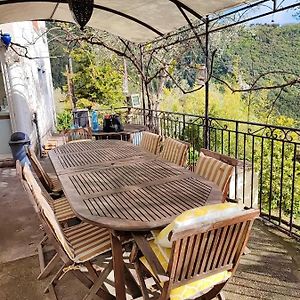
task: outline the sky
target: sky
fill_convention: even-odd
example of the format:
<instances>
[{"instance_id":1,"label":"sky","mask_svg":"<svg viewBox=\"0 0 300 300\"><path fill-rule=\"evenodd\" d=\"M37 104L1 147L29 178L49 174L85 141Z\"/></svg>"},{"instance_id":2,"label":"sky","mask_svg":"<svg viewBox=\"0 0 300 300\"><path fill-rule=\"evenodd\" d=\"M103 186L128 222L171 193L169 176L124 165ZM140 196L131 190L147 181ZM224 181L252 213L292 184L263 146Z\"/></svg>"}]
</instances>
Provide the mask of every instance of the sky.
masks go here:
<instances>
[{"instance_id":1,"label":"sky","mask_svg":"<svg viewBox=\"0 0 300 300\"><path fill-rule=\"evenodd\" d=\"M271 23L273 19L274 21L274 23L283 25L286 24L295 23L299 23L300 21L300 20L297 20L293 15L295 14L295 10L289 10L287 11L279 12L271 15L260 18L251 22L252 23ZM263 13L264 13L264 9L261 9L260 12Z\"/></svg>"},{"instance_id":2,"label":"sky","mask_svg":"<svg viewBox=\"0 0 300 300\"><path fill-rule=\"evenodd\" d=\"M296 23L300 23L300 20L295 18L295 9L292 9L284 11L278 13L272 14L258 19L248 22L248 24L255 24L262 23L260 24L271 23L273 19L274 21L273 23L282 25L287 24ZM270 9L266 7L262 6L260 6L260 7L253 10L249 14L249 16L254 15L262 14L270 11ZM286 6L291 5L295 3L300 0L278 0L278 4L282 3L282 6ZM272 1L266 3L270 6L272 6Z\"/></svg>"},{"instance_id":3,"label":"sky","mask_svg":"<svg viewBox=\"0 0 300 300\"><path fill-rule=\"evenodd\" d=\"M299 23L300 21L296 19L293 15L295 13L294 9L293 11L289 10L291 11L285 11L273 14L259 19L253 22L256 23L271 23L273 18L274 22L274 23L283 25L286 24L295 23Z\"/></svg>"}]
</instances>

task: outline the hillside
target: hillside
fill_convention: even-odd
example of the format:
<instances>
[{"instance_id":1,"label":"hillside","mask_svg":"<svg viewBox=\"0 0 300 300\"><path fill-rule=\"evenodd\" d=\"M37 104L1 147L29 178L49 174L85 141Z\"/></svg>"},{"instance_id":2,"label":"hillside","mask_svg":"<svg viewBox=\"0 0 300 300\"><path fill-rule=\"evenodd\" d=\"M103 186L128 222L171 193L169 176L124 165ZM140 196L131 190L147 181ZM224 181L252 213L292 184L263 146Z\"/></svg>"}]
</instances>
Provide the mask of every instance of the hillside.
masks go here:
<instances>
[{"instance_id":1,"label":"hillside","mask_svg":"<svg viewBox=\"0 0 300 300\"><path fill-rule=\"evenodd\" d=\"M214 71L214 75L235 84L238 82L240 88L249 86L259 75L271 73L257 81L257 86L262 86L282 84L296 77L278 72L274 74L269 72L278 71L282 71L294 73L300 75L300 24L285 25L285 26L271 25L253 25L249 27L240 27L230 34L225 32L219 40L215 41L215 45L219 50L220 55L216 57ZM288 87L284 89L274 105L275 113L281 115L285 115L300 120L300 91L299 84L292 87ZM268 92L267 99L270 105L275 100L280 90L278 89Z\"/></svg>"},{"instance_id":2,"label":"hillside","mask_svg":"<svg viewBox=\"0 0 300 300\"><path fill-rule=\"evenodd\" d=\"M263 74L266 74L257 81L255 86L270 86L283 84L295 78L295 76L287 73L300 74L300 24L295 24L282 26L276 25L264 25L236 26L211 36L211 50L217 49L216 55L214 61L213 76L227 82L232 87L239 89L249 88L256 79ZM300 121L300 90L299 85L289 86L283 89L265 90L249 93L241 93L241 97L246 104L250 101L258 109L257 113L264 112L270 112L275 116L284 115ZM54 87L58 88L66 84L64 73L67 62L66 46L53 39L49 44L50 48ZM178 63L176 72L179 78L186 82L189 86L193 87L195 75L191 71L182 70ZM199 50L199 46L195 41L193 53L194 57L191 58L189 49L181 59L193 60L196 64L203 62L203 53ZM219 87L220 92L224 91L225 85L213 78L213 85ZM167 81L166 86L171 89L176 89L176 86ZM101 60L101 56L97 55L97 59ZM131 73L137 73L134 69ZM55 35L59 34L54 31ZM122 65L117 68L122 68Z\"/></svg>"}]
</instances>

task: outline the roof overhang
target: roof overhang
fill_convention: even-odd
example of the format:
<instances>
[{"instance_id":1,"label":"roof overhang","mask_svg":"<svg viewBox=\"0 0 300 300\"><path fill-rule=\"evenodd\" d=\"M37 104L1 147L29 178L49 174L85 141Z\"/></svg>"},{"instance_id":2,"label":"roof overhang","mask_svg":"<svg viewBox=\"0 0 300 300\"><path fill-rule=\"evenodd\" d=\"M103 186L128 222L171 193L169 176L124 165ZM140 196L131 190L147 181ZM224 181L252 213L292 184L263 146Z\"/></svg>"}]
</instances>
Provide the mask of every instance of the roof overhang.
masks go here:
<instances>
[{"instance_id":1,"label":"roof overhang","mask_svg":"<svg viewBox=\"0 0 300 300\"><path fill-rule=\"evenodd\" d=\"M140 43L153 40L158 37L166 34L186 25L187 21L180 11L180 6L192 21L217 12L223 11L230 8L246 2L242 0L180 0L110 0L94 0L94 11L88 26L109 32L116 35L133 42ZM50 0L0 0L0 24L20 21L33 20L54 20L59 21L74 22L68 6L67 0L58 1Z\"/></svg>"}]
</instances>

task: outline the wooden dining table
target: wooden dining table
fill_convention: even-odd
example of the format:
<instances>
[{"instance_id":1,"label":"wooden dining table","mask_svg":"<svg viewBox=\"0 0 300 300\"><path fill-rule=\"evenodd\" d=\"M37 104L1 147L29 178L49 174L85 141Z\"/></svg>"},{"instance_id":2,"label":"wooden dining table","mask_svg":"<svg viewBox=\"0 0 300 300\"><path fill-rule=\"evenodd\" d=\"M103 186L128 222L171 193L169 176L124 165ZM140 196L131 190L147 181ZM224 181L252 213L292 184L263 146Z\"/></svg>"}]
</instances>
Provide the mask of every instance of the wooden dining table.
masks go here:
<instances>
[{"instance_id":1,"label":"wooden dining table","mask_svg":"<svg viewBox=\"0 0 300 300\"><path fill-rule=\"evenodd\" d=\"M118 300L126 299L125 285L134 292L140 290L132 283L132 276L125 267L123 259L122 241L124 236L134 232L145 232L166 226L177 216L186 210L205 205L222 202L222 192L217 186L185 168L178 166L148 152L140 147L124 141L116 140L100 140L98 141L87 141L71 143L57 147L49 152L50 159L61 183L64 193L76 215L82 220L110 230L112 247L113 263L115 274L116 296Z\"/></svg>"}]
</instances>

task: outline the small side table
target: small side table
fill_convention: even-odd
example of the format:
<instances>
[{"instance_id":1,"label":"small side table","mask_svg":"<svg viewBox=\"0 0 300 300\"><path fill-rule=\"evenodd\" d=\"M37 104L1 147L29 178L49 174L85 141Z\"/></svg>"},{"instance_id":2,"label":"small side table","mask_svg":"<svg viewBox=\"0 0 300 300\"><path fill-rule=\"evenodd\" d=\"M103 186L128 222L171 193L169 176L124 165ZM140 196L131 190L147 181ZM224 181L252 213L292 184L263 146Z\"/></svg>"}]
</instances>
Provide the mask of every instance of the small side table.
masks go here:
<instances>
[{"instance_id":1,"label":"small side table","mask_svg":"<svg viewBox=\"0 0 300 300\"><path fill-rule=\"evenodd\" d=\"M109 139L114 139L126 141L130 141L133 134L148 130L147 126L141 125L129 124L125 124L124 126L124 130L120 132L105 132L101 130L101 131L96 132L92 132L92 134L95 138L96 140Z\"/></svg>"}]
</instances>

